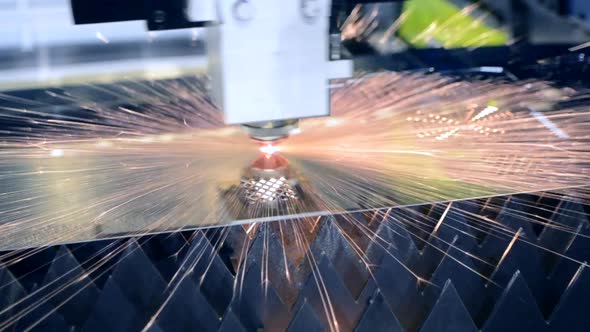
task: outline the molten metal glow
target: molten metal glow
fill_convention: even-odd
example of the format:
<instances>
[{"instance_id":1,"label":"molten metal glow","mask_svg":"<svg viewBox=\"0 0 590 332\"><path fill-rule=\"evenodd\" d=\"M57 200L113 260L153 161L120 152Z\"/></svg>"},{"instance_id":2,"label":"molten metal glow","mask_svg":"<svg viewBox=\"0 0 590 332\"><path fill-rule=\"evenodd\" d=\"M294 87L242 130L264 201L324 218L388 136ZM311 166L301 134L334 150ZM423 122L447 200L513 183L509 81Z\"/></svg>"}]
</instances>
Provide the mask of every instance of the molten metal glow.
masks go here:
<instances>
[{"instance_id":1,"label":"molten metal glow","mask_svg":"<svg viewBox=\"0 0 590 332\"><path fill-rule=\"evenodd\" d=\"M268 144L261 147L260 146L260 151L265 154L269 156L280 150L278 147L271 144Z\"/></svg>"}]
</instances>

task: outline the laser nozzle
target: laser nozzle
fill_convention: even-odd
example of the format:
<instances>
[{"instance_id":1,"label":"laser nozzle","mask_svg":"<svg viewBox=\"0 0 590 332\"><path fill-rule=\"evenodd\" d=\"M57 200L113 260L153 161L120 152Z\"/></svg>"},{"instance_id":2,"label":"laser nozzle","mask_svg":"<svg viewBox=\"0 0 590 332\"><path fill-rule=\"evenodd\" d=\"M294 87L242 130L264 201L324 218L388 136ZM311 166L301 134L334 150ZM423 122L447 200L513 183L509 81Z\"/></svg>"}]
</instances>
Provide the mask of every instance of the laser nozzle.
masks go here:
<instances>
[{"instance_id":1,"label":"laser nozzle","mask_svg":"<svg viewBox=\"0 0 590 332\"><path fill-rule=\"evenodd\" d=\"M264 143L272 143L287 138L292 131L297 129L299 121L297 118L293 120L269 121L269 122L245 124L241 126L242 130L248 134L252 139Z\"/></svg>"}]
</instances>

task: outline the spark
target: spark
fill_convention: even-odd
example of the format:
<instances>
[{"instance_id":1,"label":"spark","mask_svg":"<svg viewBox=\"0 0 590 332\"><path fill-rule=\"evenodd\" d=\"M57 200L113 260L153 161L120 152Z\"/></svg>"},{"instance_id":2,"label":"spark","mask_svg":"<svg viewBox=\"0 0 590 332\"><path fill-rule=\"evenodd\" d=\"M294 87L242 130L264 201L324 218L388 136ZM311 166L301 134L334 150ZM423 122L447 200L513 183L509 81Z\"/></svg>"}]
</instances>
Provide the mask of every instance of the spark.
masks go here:
<instances>
[{"instance_id":1,"label":"spark","mask_svg":"<svg viewBox=\"0 0 590 332\"><path fill-rule=\"evenodd\" d=\"M590 41L588 42L586 42L573 47L569 48L569 51L574 52L578 51L585 48L590 47Z\"/></svg>"},{"instance_id":2,"label":"spark","mask_svg":"<svg viewBox=\"0 0 590 332\"><path fill-rule=\"evenodd\" d=\"M60 157L64 156L64 150L60 149L53 149L52 151L51 149L50 155L53 157Z\"/></svg>"},{"instance_id":3,"label":"spark","mask_svg":"<svg viewBox=\"0 0 590 332\"><path fill-rule=\"evenodd\" d=\"M487 107L472 118L471 121L477 121L485 117L498 111L499 110L498 107L492 106L487 106Z\"/></svg>"},{"instance_id":4,"label":"spark","mask_svg":"<svg viewBox=\"0 0 590 332\"><path fill-rule=\"evenodd\" d=\"M448 131L436 137L436 140L443 140L448 138L456 134L459 130L458 128L454 128L454 129Z\"/></svg>"},{"instance_id":5,"label":"spark","mask_svg":"<svg viewBox=\"0 0 590 332\"><path fill-rule=\"evenodd\" d=\"M106 44L109 44L110 42L108 38L104 36L101 32L96 32L96 37L101 41Z\"/></svg>"},{"instance_id":6,"label":"spark","mask_svg":"<svg viewBox=\"0 0 590 332\"><path fill-rule=\"evenodd\" d=\"M536 111L531 111L531 115L533 116L540 122L549 129L558 137L562 139L569 139L570 137L553 122L541 113L542 112Z\"/></svg>"},{"instance_id":7,"label":"spark","mask_svg":"<svg viewBox=\"0 0 590 332\"><path fill-rule=\"evenodd\" d=\"M335 127L340 125L343 121L342 119L332 118L330 118L325 121L327 127Z\"/></svg>"}]
</instances>

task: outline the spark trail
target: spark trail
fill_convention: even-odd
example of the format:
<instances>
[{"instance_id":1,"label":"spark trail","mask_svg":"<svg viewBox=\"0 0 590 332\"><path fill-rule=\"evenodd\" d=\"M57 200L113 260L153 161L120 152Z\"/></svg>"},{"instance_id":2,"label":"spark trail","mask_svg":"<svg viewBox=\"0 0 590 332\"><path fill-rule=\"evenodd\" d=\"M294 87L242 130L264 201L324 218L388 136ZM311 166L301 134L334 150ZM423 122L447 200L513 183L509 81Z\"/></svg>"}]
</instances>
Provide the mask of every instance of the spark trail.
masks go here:
<instances>
[{"instance_id":1,"label":"spark trail","mask_svg":"<svg viewBox=\"0 0 590 332\"><path fill-rule=\"evenodd\" d=\"M588 241L578 227L555 217L585 212L569 208L567 202L587 202L589 144L587 135L590 115L585 106L586 91L554 87L543 81L467 80L434 74L382 73L339 82L333 93L333 117L303 120L298 133L279 145L296 174L307 201L286 201L288 214L307 213L289 218L278 216L264 203L247 206L232 186L239 185L244 170L259 156L258 147L236 129L223 127L218 111L208 99L203 79L151 83L135 82L52 91L41 102L4 95L2 146L0 150L0 235L3 249L34 247L38 249L12 251L1 256L7 269L55 244L126 235L146 235L159 232L244 222L227 211L247 209L248 225L238 226L199 231L176 252L185 252L175 275L167 281L164 299L143 326L147 330L163 316L182 284L198 270L202 286L217 252L227 245L234 247L233 301L241 301L251 269L259 269L260 286L266 297L277 284L286 303L297 299L295 289L310 279L318 298L316 310L330 330L349 330L353 324L333 300L333 290L324 282L326 261L314 241L332 217L335 221L332 226L358 259L362 278L374 278L379 262L374 255L378 252L400 265L420 287L442 287L430 281L433 269L420 269L400 256L399 247L383 234L408 234L424 254L451 259L498 290L506 287L496 276L515 243L536 248L550 256L584 266L581 260L566 255L568 240L554 246L531 239L531 232L552 232ZM90 286L142 247L119 241L87 261L85 274L75 271L62 276L65 283L54 289L51 283L0 312L16 311L12 318L1 322L0 329L9 327L69 289ZM446 236L451 229L474 242L497 240L508 244L503 251L486 255L467 249L462 241ZM464 203L457 200L533 191L546 191L532 208L525 201L513 205L494 197ZM549 206L545 212L543 200L563 200L564 208ZM282 250L275 251L270 233L279 235ZM518 216L519 225L507 225L502 218ZM412 205L433 202L428 211L421 211ZM256 218L275 219L277 223L255 223ZM476 268L463 263L463 256L477 263ZM75 295L56 304L56 311ZM29 330L49 316L43 316Z\"/></svg>"},{"instance_id":2,"label":"spark trail","mask_svg":"<svg viewBox=\"0 0 590 332\"><path fill-rule=\"evenodd\" d=\"M208 98L203 79L167 82L130 82L106 86L91 86L47 92L47 100L35 101L6 96L2 116L8 135L3 136L0 165L2 233L4 249L84 240L118 234L145 232L150 224L160 223L159 231L233 223L237 217L226 214L227 206L241 205L236 193L226 195L228 189L239 183L244 170L257 156L257 147L234 127L222 127L219 113ZM588 183L588 134L590 114L584 106L571 101L584 99L586 92L565 88L555 88L542 81L513 82L502 80L461 80L449 76L402 73L383 73L340 82L333 94L332 117L303 120L298 134L281 143L281 153L288 157L304 192L313 204L289 209L288 214L303 212L313 215L505 194L583 186ZM273 218L266 208L258 207L246 219Z\"/></svg>"}]
</instances>

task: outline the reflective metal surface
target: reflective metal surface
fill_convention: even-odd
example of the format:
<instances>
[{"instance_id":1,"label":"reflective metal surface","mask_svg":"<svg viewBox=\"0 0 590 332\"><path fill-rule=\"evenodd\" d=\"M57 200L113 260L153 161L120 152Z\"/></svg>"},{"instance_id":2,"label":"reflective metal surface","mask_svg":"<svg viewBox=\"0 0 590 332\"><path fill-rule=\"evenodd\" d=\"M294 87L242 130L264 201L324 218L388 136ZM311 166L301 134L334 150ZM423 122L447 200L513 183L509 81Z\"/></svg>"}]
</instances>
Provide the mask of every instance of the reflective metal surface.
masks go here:
<instances>
[{"instance_id":1,"label":"reflective metal surface","mask_svg":"<svg viewBox=\"0 0 590 332\"><path fill-rule=\"evenodd\" d=\"M453 76L385 73L338 83L333 93L333 117L302 120L299 130L277 146L288 162L292 188L296 188L297 199L275 206L264 203L248 204L248 189L244 190L244 181L260 181L260 168L255 161L266 156L238 127L220 127L219 114L206 98L206 92L199 80L161 82L155 85L133 84L92 88L125 101L132 94L137 106L125 106L113 101L98 101L96 95L73 89L62 92L60 102L66 97L81 109L55 112L49 97L23 100L5 95L2 117L3 131L0 149L0 247L4 249L83 241L132 233L145 233L291 218L529 191L576 187L588 184L590 114L585 106L584 91L571 88L555 88L541 81L509 82L502 79L459 79Z\"/></svg>"}]
</instances>

